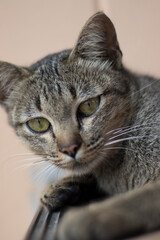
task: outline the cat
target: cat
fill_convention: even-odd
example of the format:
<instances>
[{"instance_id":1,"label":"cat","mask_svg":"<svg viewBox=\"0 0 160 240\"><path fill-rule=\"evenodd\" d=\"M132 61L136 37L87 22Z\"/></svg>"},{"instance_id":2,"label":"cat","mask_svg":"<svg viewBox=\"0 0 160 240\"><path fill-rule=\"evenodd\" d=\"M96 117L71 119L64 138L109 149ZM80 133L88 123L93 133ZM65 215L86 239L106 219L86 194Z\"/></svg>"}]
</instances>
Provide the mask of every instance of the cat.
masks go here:
<instances>
[{"instance_id":1,"label":"cat","mask_svg":"<svg viewBox=\"0 0 160 240\"><path fill-rule=\"evenodd\" d=\"M160 102L160 80L151 77L133 73L123 66L122 59L122 53L120 49L114 25L108 17L102 12L98 12L89 19L83 28L73 49L60 52L46 57L29 67L20 67L4 62L0 62L0 103L7 111L10 125L14 128L17 135L35 152L42 155L46 161L60 168L69 170L71 175L51 184L42 194L41 201L50 211L62 209L67 206L76 206L68 210L62 218L58 227L56 238L60 240L91 240L95 239L102 240L122 238L141 233L155 230L160 228ZM83 206L76 207L83 202Z\"/></svg>"}]
</instances>

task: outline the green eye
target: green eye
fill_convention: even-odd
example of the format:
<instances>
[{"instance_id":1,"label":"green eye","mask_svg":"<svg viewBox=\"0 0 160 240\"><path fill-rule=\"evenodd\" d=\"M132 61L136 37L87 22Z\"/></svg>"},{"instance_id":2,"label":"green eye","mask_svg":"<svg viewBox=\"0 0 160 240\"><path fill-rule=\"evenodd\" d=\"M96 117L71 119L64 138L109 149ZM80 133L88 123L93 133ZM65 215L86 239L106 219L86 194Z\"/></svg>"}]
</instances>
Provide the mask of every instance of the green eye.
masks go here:
<instances>
[{"instance_id":1,"label":"green eye","mask_svg":"<svg viewBox=\"0 0 160 240\"><path fill-rule=\"evenodd\" d=\"M30 127L28 128L37 133L43 133L47 131L49 129L50 125L49 121L47 119L43 118L34 118L36 119L32 119L27 122L27 126Z\"/></svg>"},{"instance_id":2,"label":"green eye","mask_svg":"<svg viewBox=\"0 0 160 240\"><path fill-rule=\"evenodd\" d=\"M94 113L97 109L100 103L100 97L96 97L94 98L88 99L88 100L80 104L79 108L78 109L79 112L82 116L87 117Z\"/></svg>"}]
</instances>

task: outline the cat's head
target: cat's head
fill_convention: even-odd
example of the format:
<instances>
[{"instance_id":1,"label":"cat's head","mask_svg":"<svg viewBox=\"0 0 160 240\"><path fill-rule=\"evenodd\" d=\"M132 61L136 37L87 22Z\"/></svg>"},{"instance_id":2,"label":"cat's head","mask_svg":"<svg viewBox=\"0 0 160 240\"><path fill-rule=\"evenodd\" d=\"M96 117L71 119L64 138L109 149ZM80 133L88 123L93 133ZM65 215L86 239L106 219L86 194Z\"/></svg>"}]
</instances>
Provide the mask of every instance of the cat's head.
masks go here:
<instances>
[{"instance_id":1,"label":"cat's head","mask_svg":"<svg viewBox=\"0 0 160 240\"><path fill-rule=\"evenodd\" d=\"M53 55L48 56L29 68L18 67L8 63L0 62L0 103L4 106L8 113L10 123L16 131L17 135L21 137L30 148L39 153L44 154L45 158L57 166L74 170L80 173L91 171L103 161L109 158L112 151L113 144L108 145L108 150L105 144L110 141L112 130L126 125L129 120L129 114L131 106L130 99L126 97L130 91L129 80L124 72L122 68L121 58L122 54L119 47L114 26L107 16L102 13L98 13L91 17L82 30L75 46L72 51L66 51Z\"/></svg>"}]
</instances>

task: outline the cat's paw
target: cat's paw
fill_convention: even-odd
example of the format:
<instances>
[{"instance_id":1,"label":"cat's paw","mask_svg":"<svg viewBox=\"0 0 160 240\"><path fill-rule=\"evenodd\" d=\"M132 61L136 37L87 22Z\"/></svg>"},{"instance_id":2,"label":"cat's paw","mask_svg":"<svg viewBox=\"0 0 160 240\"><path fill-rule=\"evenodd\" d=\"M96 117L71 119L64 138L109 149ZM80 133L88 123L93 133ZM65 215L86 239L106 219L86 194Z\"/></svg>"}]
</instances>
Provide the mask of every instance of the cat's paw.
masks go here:
<instances>
[{"instance_id":1,"label":"cat's paw","mask_svg":"<svg viewBox=\"0 0 160 240\"><path fill-rule=\"evenodd\" d=\"M76 193L78 193L79 189L78 185L75 184L69 181L61 180L61 181L51 185L43 192L40 200L42 201L40 202L50 210L59 210L65 207L72 205L76 200Z\"/></svg>"},{"instance_id":2,"label":"cat's paw","mask_svg":"<svg viewBox=\"0 0 160 240\"><path fill-rule=\"evenodd\" d=\"M128 237L140 232L142 227L139 223L135 223L134 219L130 214L117 209L104 209L99 211L91 209L87 207L75 208L69 210L62 218L58 228L57 233L56 240L93 240L104 240L123 239L123 237Z\"/></svg>"},{"instance_id":3,"label":"cat's paw","mask_svg":"<svg viewBox=\"0 0 160 240\"><path fill-rule=\"evenodd\" d=\"M92 216L88 214L88 209L84 207L85 208L72 208L66 213L65 214L61 220L60 225L59 223L58 229L56 235L56 240L92 240L96 238L93 238L91 233L93 224L95 220L96 216L92 215Z\"/></svg>"}]
</instances>

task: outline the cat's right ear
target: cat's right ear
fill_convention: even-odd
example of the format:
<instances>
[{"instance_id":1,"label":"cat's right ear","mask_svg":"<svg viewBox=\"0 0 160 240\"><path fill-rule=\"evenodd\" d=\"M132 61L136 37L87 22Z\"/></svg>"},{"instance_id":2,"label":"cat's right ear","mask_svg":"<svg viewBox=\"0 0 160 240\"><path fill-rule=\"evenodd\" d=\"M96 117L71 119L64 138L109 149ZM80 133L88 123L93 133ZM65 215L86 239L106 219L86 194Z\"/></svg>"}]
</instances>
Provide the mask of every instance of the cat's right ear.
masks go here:
<instances>
[{"instance_id":1,"label":"cat's right ear","mask_svg":"<svg viewBox=\"0 0 160 240\"><path fill-rule=\"evenodd\" d=\"M7 101L12 91L22 79L24 79L25 75L27 77L30 73L30 71L28 69L21 67L16 66L6 62L1 62L0 60L0 104L4 105L4 107L7 103Z\"/></svg>"},{"instance_id":2,"label":"cat's right ear","mask_svg":"<svg viewBox=\"0 0 160 240\"><path fill-rule=\"evenodd\" d=\"M108 61L114 66L118 68L122 67L121 66L121 63L122 53L119 47L119 46L115 29L113 24L109 18L102 12L98 12L89 19L83 28L79 36L78 40L69 57L68 61L70 61L74 60L78 57L85 59L93 60Z\"/></svg>"}]
</instances>

